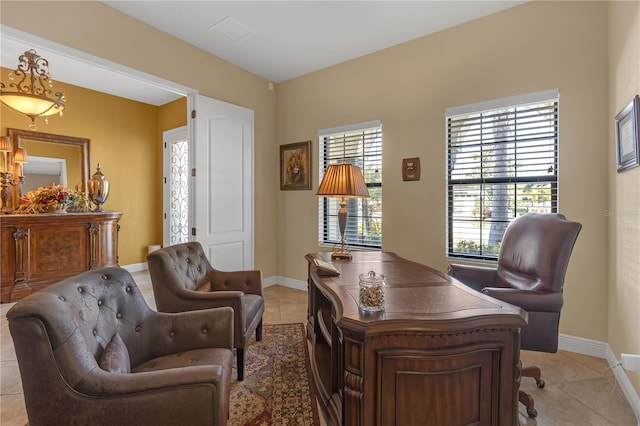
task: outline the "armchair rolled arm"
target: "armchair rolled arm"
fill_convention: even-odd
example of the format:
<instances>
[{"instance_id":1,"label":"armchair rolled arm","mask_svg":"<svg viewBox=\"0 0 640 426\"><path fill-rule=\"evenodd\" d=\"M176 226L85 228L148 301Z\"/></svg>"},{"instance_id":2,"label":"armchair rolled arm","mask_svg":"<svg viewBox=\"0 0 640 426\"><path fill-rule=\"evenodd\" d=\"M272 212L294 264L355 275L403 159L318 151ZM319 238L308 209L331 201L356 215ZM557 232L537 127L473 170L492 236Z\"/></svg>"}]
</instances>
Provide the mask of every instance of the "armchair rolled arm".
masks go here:
<instances>
[{"instance_id":1,"label":"armchair rolled arm","mask_svg":"<svg viewBox=\"0 0 640 426\"><path fill-rule=\"evenodd\" d=\"M450 264L448 268L448 275L455 278L469 287L477 291L481 291L484 287L488 287L495 285L497 274L496 268L475 266L459 264Z\"/></svg>"},{"instance_id":2,"label":"armchair rolled arm","mask_svg":"<svg viewBox=\"0 0 640 426\"><path fill-rule=\"evenodd\" d=\"M122 396L136 393L162 390L164 393L172 388L178 389L183 386L198 387L196 386L208 387L212 386L218 389L223 389L224 385L221 380L223 376L222 372L224 367L220 365L200 365L171 369L124 374L112 373L103 370L98 366L74 386L76 390L87 395L98 396Z\"/></svg>"},{"instance_id":3,"label":"armchair rolled arm","mask_svg":"<svg viewBox=\"0 0 640 426\"><path fill-rule=\"evenodd\" d=\"M153 343L146 346L152 348L154 357L196 349L209 348L224 348L232 350L234 342L234 310L230 307L213 308L175 313L155 312L148 320L149 324L143 328L147 333L146 340Z\"/></svg>"},{"instance_id":4,"label":"armchair rolled arm","mask_svg":"<svg viewBox=\"0 0 640 426\"><path fill-rule=\"evenodd\" d=\"M240 291L200 291L181 289L180 292L181 300L181 304L185 306L185 309L205 309L221 307L231 307L234 311L235 315L243 319L245 308L244 293Z\"/></svg>"},{"instance_id":5,"label":"armchair rolled arm","mask_svg":"<svg viewBox=\"0 0 640 426\"><path fill-rule=\"evenodd\" d=\"M486 287L481 291L490 296L508 303L518 306L527 311L534 312L559 312L563 304L563 295L559 292L547 292L506 288Z\"/></svg>"},{"instance_id":6,"label":"armchair rolled arm","mask_svg":"<svg viewBox=\"0 0 640 426\"><path fill-rule=\"evenodd\" d=\"M232 290L226 291L212 291L190 290L184 288L178 287L177 295L184 299L188 299L190 304L193 303L198 303L202 302L205 306L215 307L224 306L228 306L240 303L243 298L245 293L241 291Z\"/></svg>"},{"instance_id":7,"label":"armchair rolled arm","mask_svg":"<svg viewBox=\"0 0 640 426\"><path fill-rule=\"evenodd\" d=\"M212 291L227 291L231 290L240 291L246 294L253 294L263 296L262 279L262 271L258 270L236 271L231 272L212 269L213 270L208 271L207 276L211 284Z\"/></svg>"}]
</instances>

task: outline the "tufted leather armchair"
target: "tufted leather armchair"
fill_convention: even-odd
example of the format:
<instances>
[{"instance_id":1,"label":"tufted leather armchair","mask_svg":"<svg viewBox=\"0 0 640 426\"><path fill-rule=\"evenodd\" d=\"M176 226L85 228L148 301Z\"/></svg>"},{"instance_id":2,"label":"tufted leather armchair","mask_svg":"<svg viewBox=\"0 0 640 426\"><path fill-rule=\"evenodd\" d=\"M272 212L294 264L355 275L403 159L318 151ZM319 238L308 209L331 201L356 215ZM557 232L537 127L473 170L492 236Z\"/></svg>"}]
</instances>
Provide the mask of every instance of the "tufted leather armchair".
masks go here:
<instances>
[{"instance_id":1,"label":"tufted leather armchair","mask_svg":"<svg viewBox=\"0 0 640 426\"><path fill-rule=\"evenodd\" d=\"M265 308L262 285L262 273L258 270L228 272L218 271L211 266L199 242L194 241L167 247L151 252L147 257L157 310L167 312L178 312L203 309L214 307L229 306L234 309L234 345L237 357L237 380L242 381L244 377L244 349L250 341L255 330L257 342L262 339L262 318Z\"/></svg>"},{"instance_id":2,"label":"tufted leather armchair","mask_svg":"<svg viewBox=\"0 0 640 426\"><path fill-rule=\"evenodd\" d=\"M581 224L567 220L563 214L550 214L528 213L513 220L507 228L503 237L496 268L454 264L449 265L448 274L459 281L476 290L526 310L528 314L528 324L521 331L521 349L555 353L558 347L559 322L561 309L563 305L563 286L566 271L574 245L582 226ZM544 387L540 368L535 366L524 366L522 370L522 377L534 377L539 388ZM536 417L537 413L531 396L520 390L519 399L526 407L530 417Z\"/></svg>"},{"instance_id":3,"label":"tufted leather armchair","mask_svg":"<svg viewBox=\"0 0 640 426\"><path fill-rule=\"evenodd\" d=\"M224 308L178 314L157 313L149 308L130 274L120 267L110 267L85 272L50 286L19 301L7 314L10 331L14 342L24 393L25 403L30 425L225 425L228 417L230 382L233 364L233 314L231 308ZM130 359L131 374L104 371L98 364L107 344L117 332L125 345Z\"/></svg>"}]
</instances>

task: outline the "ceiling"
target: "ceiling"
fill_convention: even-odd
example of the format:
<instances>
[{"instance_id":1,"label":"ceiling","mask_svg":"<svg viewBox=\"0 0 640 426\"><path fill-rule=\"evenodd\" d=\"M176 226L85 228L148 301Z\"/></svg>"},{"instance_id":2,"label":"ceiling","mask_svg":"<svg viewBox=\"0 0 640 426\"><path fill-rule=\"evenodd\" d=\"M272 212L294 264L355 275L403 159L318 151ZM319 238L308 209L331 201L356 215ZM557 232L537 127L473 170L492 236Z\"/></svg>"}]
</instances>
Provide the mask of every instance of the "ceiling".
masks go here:
<instances>
[{"instance_id":1,"label":"ceiling","mask_svg":"<svg viewBox=\"0 0 640 426\"><path fill-rule=\"evenodd\" d=\"M125 1L117 0L103 3L270 81L277 83L346 61L521 4L525 1L299 1ZM77 61L70 49L59 46L52 47L44 41L36 51L49 60L51 71L57 80L157 105L165 103L181 95L161 90L154 84L133 88L125 73L113 76L113 67L98 58L87 58ZM2 67L15 68L18 56L28 48L35 47L32 39L27 47L17 32L2 26L1 63ZM93 60L98 60L98 72L112 73L108 78L96 78L95 72L77 72L92 65ZM116 86L114 78L125 79L123 92L117 93L103 86ZM218 33L212 28L219 23L224 31ZM89 81L78 80L84 76L90 76Z\"/></svg>"}]
</instances>

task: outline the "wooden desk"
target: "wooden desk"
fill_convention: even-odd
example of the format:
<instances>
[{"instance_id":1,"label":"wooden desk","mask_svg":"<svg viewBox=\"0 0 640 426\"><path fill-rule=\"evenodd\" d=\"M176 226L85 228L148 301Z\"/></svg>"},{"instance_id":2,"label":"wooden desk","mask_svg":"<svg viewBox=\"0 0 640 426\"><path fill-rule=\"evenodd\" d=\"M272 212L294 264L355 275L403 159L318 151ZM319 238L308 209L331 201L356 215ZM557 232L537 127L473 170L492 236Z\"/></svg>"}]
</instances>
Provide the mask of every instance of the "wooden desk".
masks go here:
<instances>
[{"instance_id":1,"label":"wooden desk","mask_svg":"<svg viewBox=\"0 0 640 426\"><path fill-rule=\"evenodd\" d=\"M401 258L392 253L355 252L351 261L331 261L341 273L340 277L318 276L313 258L331 262L329 253L308 254L305 258L309 261L309 312L307 330L312 346L311 365L317 396L331 425L406 425L518 425L518 392L520 380L520 328L526 324L526 311L471 290L450 277L433 269ZM358 275L372 270L386 275L385 310L379 313L365 313L358 310Z\"/></svg>"},{"instance_id":2,"label":"wooden desk","mask_svg":"<svg viewBox=\"0 0 640 426\"><path fill-rule=\"evenodd\" d=\"M101 267L118 265L118 223L123 213L118 212L107 212L95 213L82 213L17 215L0 215L0 239L1 257L0 280L0 301L5 303L16 301L51 284L84 271Z\"/></svg>"}]
</instances>

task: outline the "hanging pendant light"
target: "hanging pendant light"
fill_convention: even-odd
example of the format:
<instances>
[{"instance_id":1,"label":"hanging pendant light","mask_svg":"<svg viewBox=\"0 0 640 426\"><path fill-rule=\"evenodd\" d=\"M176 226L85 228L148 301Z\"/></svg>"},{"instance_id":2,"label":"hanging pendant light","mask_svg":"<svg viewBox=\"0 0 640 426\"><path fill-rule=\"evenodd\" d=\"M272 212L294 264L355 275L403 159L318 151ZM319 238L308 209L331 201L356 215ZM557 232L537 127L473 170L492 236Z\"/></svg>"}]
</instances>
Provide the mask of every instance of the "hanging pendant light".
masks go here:
<instances>
[{"instance_id":1,"label":"hanging pendant light","mask_svg":"<svg viewBox=\"0 0 640 426\"><path fill-rule=\"evenodd\" d=\"M33 130L37 129L35 122L38 117L44 117L55 114L62 114L65 107L65 95L60 92L54 92L48 61L37 54L35 50L31 49L19 57L19 63L16 69L8 74L11 81L8 86L0 81L0 101L9 107L28 116L31 120L29 128Z\"/></svg>"}]
</instances>

